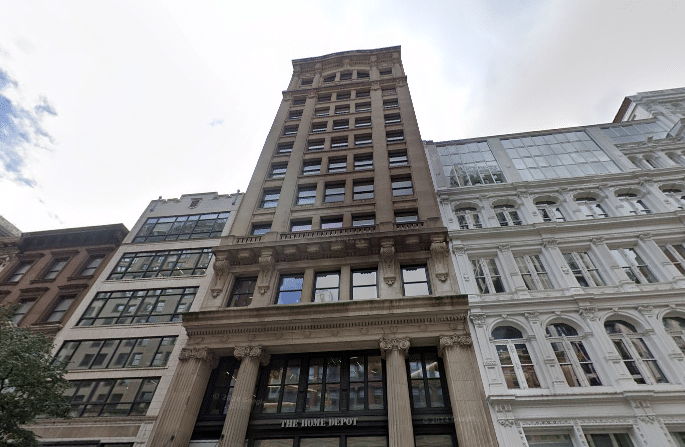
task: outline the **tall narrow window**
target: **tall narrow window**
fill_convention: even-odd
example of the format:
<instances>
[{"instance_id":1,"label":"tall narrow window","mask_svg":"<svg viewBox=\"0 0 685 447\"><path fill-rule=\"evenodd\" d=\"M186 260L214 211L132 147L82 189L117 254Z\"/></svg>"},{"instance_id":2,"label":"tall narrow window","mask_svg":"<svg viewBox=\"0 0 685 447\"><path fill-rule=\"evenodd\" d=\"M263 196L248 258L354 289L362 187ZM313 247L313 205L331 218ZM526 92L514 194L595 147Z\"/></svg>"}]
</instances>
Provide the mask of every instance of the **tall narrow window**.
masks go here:
<instances>
[{"instance_id":1,"label":"tall narrow window","mask_svg":"<svg viewBox=\"0 0 685 447\"><path fill-rule=\"evenodd\" d=\"M685 209L685 194L682 189L670 187L671 188L663 188L662 191L671 201L677 209Z\"/></svg>"},{"instance_id":2,"label":"tall narrow window","mask_svg":"<svg viewBox=\"0 0 685 447\"><path fill-rule=\"evenodd\" d=\"M200 412L200 419L204 416L220 416L226 414L229 406L233 390L235 386L237 375L239 371L239 363L232 357L227 358L222 358L218 366L212 373L205 395L205 404Z\"/></svg>"},{"instance_id":3,"label":"tall narrow window","mask_svg":"<svg viewBox=\"0 0 685 447\"><path fill-rule=\"evenodd\" d=\"M479 289L480 293L503 293L505 290L495 259L476 259L471 261L474 272L475 279Z\"/></svg>"},{"instance_id":4,"label":"tall narrow window","mask_svg":"<svg viewBox=\"0 0 685 447\"><path fill-rule=\"evenodd\" d=\"M443 408L447 406L446 398L448 394L443 392L441 377L441 370L437 354L433 352L411 352L408 357L408 377L411 389L411 404L414 409Z\"/></svg>"},{"instance_id":5,"label":"tall narrow window","mask_svg":"<svg viewBox=\"0 0 685 447\"><path fill-rule=\"evenodd\" d=\"M633 325L625 321L619 320L607 320L604 325L606 331L622 359L624 364L637 384L669 383L658 365L654 356L641 336Z\"/></svg>"},{"instance_id":6,"label":"tall narrow window","mask_svg":"<svg viewBox=\"0 0 685 447\"><path fill-rule=\"evenodd\" d=\"M462 208L457 208L454 210L458 225L460 229L466 229L483 228L482 223L480 217L476 208L472 207L464 207Z\"/></svg>"},{"instance_id":7,"label":"tall narrow window","mask_svg":"<svg viewBox=\"0 0 685 447\"><path fill-rule=\"evenodd\" d=\"M15 325L18 325L35 303L35 299L24 299L19 302L19 305L12 316L12 320Z\"/></svg>"},{"instance_id":8,"label":"tall narrow window","mask_svg":"<svg viewBox=\"0 0 685 447\"><path fill-rule=\"evenodd\" d=\"M651 214L651 211L644 202L644 201L638 198L637 194L633 193L622 193L617 195L617 199L618 197L627 210L629 214L633 215L644 214Z\"/></svg>"},{"instance_id":9,"label":"tall narrow window","mask_svg":"<svg viewBox=\"0 0 685 447\"><path fill-rule=\"evenodd\" d=\"M581 287L605 286L605 282L602 278L597 268L589 256L586 252L571 252L569 253L564 253L563 255L568 265Z\"/></svg>"},{"instance_id":10,"label":"tall narrow window","mask_svg":"<svg viewBox=\"0 0 685 447\"><path fill-rule=\"evenodd\" d=\"M49 280L55 279L57 276L64 268L67 264L70 258L56 258L52 263L49 268L44 274L42 279Z\"/></svg>"},{"instance_id":11,"label":"tall narrow window","mask_svg":"<svg viewBox=\"0 0 685 447\"><path fill-rule=\"evenodd\" d=\"M277 298L277 304L292 304L299 303L301 298L303 282L303 275L288 275L286 276L281 276L279 288L279 292Z\"/></svg>"},{"instance_id":12,"label":"tall narrow window","mask_svg":"<svg viewBox=\"0 0 685 447\"><path fill-rule=\"evenodd\" d=\"M663 317L663 323L666 330L672 337L675 342L678 346L681 351L685 354L685 318L679 317Z\"/></svg>"},{"instance_id":13,"label":"tall narrow window","mask_svg":"<svg viewBox=\"0 0 685 447\"><path fill-rule=\"evenodd\" d=\"M428 279L428 274L426 265L420 265L422 266L401 267L402 281L404 296L409 296L407 297L430 295L430 287Z\"/></svg>"},{"instance_id":14,"label":"tall narrow window","mask_svg":"<svg viewBox=\"0 0 685 447\"><path fill-rule=\"evenodd\" d=\"M623 249L616 249L610 250L614 259L619 265L630 279L636 283L640 284L649 283L653 283L658 281L644 261L633 248L625 248Z\"/></svg>"},{"instance_id":15,"label":"tall narrow window","mask_svg":"<svg viewBox=\"0 0 685 447\"><path fill-rule=\"evenodd\" d=\"M498 221L500 226L518 226L522 225L522 222L517 211L515 209L515 205L505 204L503 205L498 205L494 207Z\"/></svg>"},{"instance_id":16,"label":"tall narrow window","mask_svg":"<svg viewBox=\"0 0 685 447\"><path fill-rule=\"evenodd\" d=\"M44 322L59 322L76 298L76 295L70 295L66 296L60 296L55 304L52 309L49 315L45 318Z\"/></svg>"},{"instance_id":17,"label":"tall narrow window","mask_svg":"<svg viewBox=\"0 0 685 447\"><path fill-rule=\"evenodd\" d=\"M94 255L89 258L87 263L84 266L79 275L80 276L92 276L95 272L104 259L106 255Z\"/></svg>"},{"instance_id":18,"label":"tall narrow window","mask_svg":"<svg viewBox=\"0 0 685 447\"><path fill-rule=\"evenodd\" d=\"M523 255L525 256L515 257L516 263L528 290L535 290L552 289L554 288L551 282L539 255Z\"/></svg>"},{"instance_id":19,"label":"tall narrow window","mask_svg":"<svg viewBox=\"0 0 685 447\"><path fill-rule=\"evenodd\" d=\"M586 197L580 197L575 199L576 203L584 214L587 219L607 218L608 216L602 205L598 203L596 198L588 196Z\"/></svg>"},{"instance_id":20,"label":"tall narrow window","mask_svg":"<svg viewBox=\"0 0 685 447\"><path fill-rule=\"evenodd\" d=\"M352 300L358 300L374 299L378 298L377 275L377 270L373 269L369 269L365 270L360 270L352 271Z\"/></svg>"},{"instance_id":21,"label":"tall narrow window","mask_svg":"<svg viewBox=\"0 0 685 447\"><path fill-rule=\"evenodd\" d=\"M227 304L227 307L245 307L250 305L254 294L257 278L255 277L248 277L246 278L237 278L233 287L231 295Z\"/></svg>"},{"instance_id":22,"label":"tall narrow window","mask_svg":"<svg viewBox=\"0 0 685 447\"><path fill-rule=\"evenodd\" d=\"M316 273L315 279L314 302L324 302L339 301L340 276L340 272L325 272L323 273Z\"/></svg>"},{"instance_id":23,"label":"tall narrow window","mask_svg":"<svg viewBox=\"0 0 685 447\"><path fill-rule=\"evenodd\" d=\"M545 200L540 200L535 203L538 211L544 222L562 222L566 220L561 211L557 203L553 201Z\"/></svg>"},{"instance_id":24,"label":"tall narrow window","mask_svg":"<svg viewBox=\"0 0 685 447\"><path fill-rule=\"evenodd\" d=\"M20 281L21 279L31 267L34 261L22 261L14 270L11 275L7 278L6 282L11 283L15 283Z\"/></svg>"},{"instance_id":25,"label":"tall narrow window","mask_svg":"<svg viewBox=\"0 0 685 447\"><path fill-rule=\"evenodd\" d=\"M516 328L508 326L501 326L494 329L491 335L494 340L499 362L503 373L505 382L508 388L513 389L540 388L540 383L537 377L532 359L527 348L526 343L521 332Z\"/></svg>"},{"instance_id":26,"label":"tall narrow window","mask_svg":"<svg viewBox=\"0 0 685 447\"><path fill-rule=\"evenodd\" d=\"M672 245L668 244L660 248L676 268L681 274L685 275L685 246L676 244L677 245Z\"/></svg>"},{"instance_id":27,"label":"tall narrow window","mask_svg":"<svg viewBox=\"0 0 685 447\"><path fill-rule=\"evenodd\" d=\"M564 323L554 323L547 326L546 333L550 342L568 385L571 387L584 386L601 386L602 384L582 340L575 328Z\"/></svg>"}]
</instances>

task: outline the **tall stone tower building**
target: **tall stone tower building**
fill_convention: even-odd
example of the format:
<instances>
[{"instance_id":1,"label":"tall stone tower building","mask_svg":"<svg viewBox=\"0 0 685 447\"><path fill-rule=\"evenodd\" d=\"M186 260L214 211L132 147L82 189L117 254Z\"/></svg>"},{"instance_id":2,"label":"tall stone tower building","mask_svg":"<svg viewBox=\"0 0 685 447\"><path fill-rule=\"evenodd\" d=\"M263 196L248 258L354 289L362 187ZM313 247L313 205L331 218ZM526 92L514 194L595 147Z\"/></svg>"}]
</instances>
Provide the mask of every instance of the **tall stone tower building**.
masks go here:
<instances>
[{"instance_id":1,"label":"tall stone tower building","mask_svg":"<svg viewBox=\"0 0 685 447\"><path fill-rule=\"evenodd\" d=\"M293 61L293 74L230 232L215 248L214 277L200 311L184 316L183 323L189 338L147 445L156 447L198 446L342 446L495 446L495 439L466 322L467 298L459 293L447 243L400 55L400 46L374 50L345 52Z\"/></svg>"}]
</instances>

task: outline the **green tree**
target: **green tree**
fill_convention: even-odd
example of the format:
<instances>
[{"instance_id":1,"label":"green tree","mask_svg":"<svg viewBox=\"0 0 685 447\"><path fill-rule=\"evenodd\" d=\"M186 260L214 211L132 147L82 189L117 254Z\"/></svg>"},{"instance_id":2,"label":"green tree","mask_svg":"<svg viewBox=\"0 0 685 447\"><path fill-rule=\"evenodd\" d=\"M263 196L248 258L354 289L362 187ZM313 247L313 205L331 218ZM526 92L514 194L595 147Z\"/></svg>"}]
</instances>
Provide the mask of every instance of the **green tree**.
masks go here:
<instances>
[{"instance_id":1,"label":"green tree","mask_svg":"<svg viewBox=\"0 0 685 447\"><path fill-rule=\"evenodd\" d=\"M28 329L14 327L10 320L15 307L0 306L0 446L13 445L24 447L39 446L36 435L22 426L33 422L38 415L43 415L62 418L69 417L68 398L64 395L70 384L64 377L64 365L54 364L51 356L52 340L43 334L33 332Z\"/></svg>"}]
</instances>

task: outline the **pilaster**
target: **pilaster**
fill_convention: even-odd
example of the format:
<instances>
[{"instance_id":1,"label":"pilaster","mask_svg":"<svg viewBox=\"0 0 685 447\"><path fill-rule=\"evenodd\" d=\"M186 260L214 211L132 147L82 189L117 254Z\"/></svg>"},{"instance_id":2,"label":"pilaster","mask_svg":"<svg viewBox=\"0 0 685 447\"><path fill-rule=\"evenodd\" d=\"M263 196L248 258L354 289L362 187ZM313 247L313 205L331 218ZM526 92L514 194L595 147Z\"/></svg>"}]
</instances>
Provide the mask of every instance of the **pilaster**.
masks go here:
<instances>
[{"instance_id":1,"label":"pilaster","mask_svg":"<svg viewBox=\"0 0 685 447\"><path fill-rule=\"evenodd\" d=\"M414 447L414 440L411 413L411 405L409 396L406 364L405 359L408 354L410 343L409 339L382 339L380 343L381 355L386 361L388 393L388 411L389 447Z\"/></svg>"}]
</instances>

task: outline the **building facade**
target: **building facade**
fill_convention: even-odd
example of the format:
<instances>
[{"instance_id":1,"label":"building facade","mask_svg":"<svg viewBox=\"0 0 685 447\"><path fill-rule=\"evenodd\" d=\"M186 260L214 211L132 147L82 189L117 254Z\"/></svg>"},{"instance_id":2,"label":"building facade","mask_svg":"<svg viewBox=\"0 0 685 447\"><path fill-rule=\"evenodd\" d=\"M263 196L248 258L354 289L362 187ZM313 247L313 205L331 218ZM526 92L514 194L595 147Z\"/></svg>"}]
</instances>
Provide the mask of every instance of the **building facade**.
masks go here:
<instances>
[{"instance_id":1,"label":"building facade","mask_svg":"<svg viewBox=\"0 0 685 447\"><path fill-rule=\"evenodd\" d=\"M685 135L681 134L685 120L685 88L637 94L626 99L613 123L444 142L425 142L444 222L447 228L459 289L469 297L470 321L481 376L500 446L505 447L676 447L685 445L685 226Z\"/></svg>"},{"instance_id":2,"label":"building facade","mask_svg":"<svg viewBox=\"0 0 685 447\"><path fill-rule=\"evenodd\" d=\"M147 445L175 447L368 446L495 446L494 434L477 373L475 356L466 321L467 299L459 290L447 247L447 231L442 224L400 56L400 47L366 51L353 51L293 61L294 71L229 235L213 248L216 259L210 291L199 310L182 318L189 339Z\"/></svg>"},{"instance_id":3,"label":"building facade","mask_svg":"<svg viewBox=\"0 0 685 447\"><path fill-rule=\"evenodd\" d=\"M187 340L181 321L181 313L199 309L203 298L208 292L211 279L212 250L227 233L240 202L241 194L221 195L216 193L185 194L177 199L155 200L150 203L116 252L100 263L93 286L70 316L63 317L64 328L55 337L54 353L56 360L66 363L67 378L72 384L69 394L73 418L68 420L40 419L32 428L41 438L43 445L51 447L129 447L145 445L177 366L179 355Z\"/></svg>"}]
</instances>

